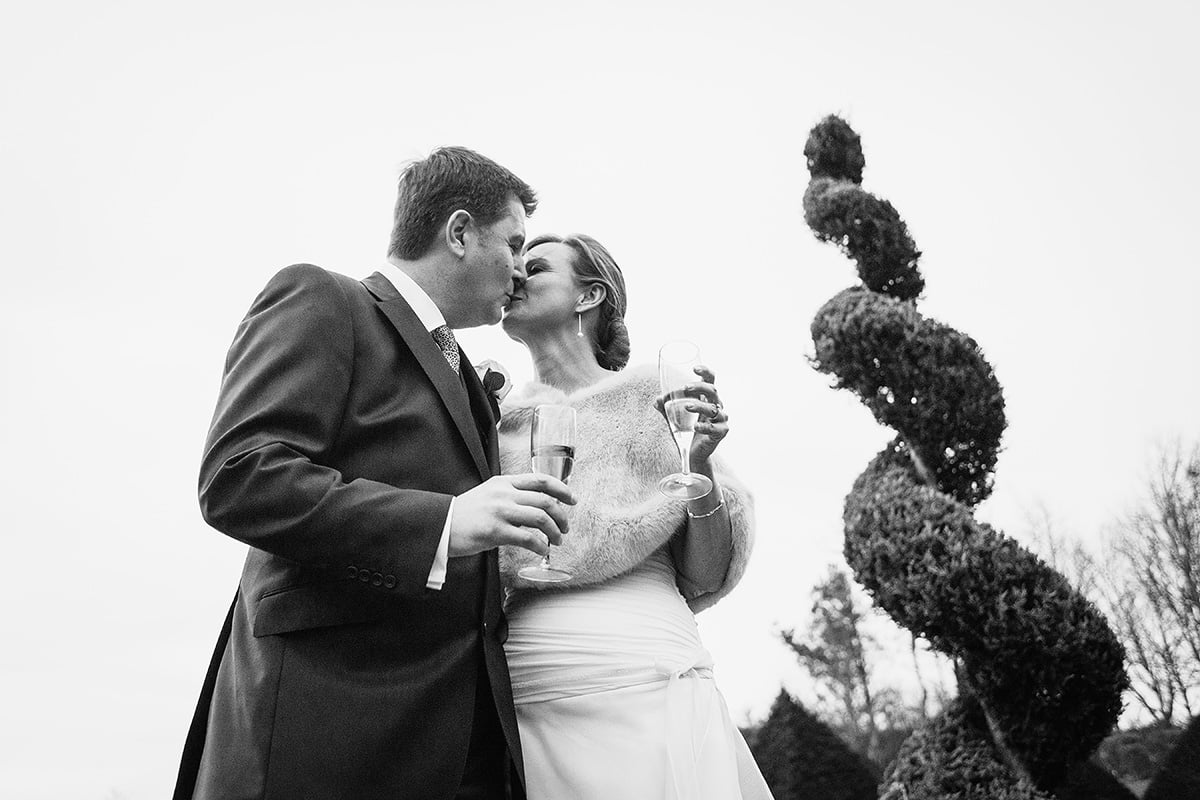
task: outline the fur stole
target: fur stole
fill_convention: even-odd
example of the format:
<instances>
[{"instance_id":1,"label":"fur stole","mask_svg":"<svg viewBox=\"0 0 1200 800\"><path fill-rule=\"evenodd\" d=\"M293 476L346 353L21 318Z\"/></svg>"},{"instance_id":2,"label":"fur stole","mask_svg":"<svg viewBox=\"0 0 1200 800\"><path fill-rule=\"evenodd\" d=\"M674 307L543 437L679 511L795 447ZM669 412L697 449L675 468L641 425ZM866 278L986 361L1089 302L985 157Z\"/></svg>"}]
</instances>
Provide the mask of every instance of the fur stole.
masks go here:
<instances>
[{"instance_id":1,"label":"fur stole","mask_svg":"<svg viewBox=\"0 0 1200 800\"><path fill-rule=\"evenodd\" d=\"M533 408L542 403L568 404L577 410L577 455L569 481L578 502L568 509L570 529L561 546L552 548L551 561L575 574L569 582L548 585L520 580L516 570L539 560L535 553L516 547L500 547L500 568L505 586L511 589L552 590L597 583L630 571L687 527L685 501L666 498L657 489L658 480L679 470L678 453L666 422L653 404L660 393L656 368L652 366L633 367L569 395L543 384L531 383L513 390L502 407L499 446L503 474L530 472L529 433ZM732 558L723 584L718 591L687 598L693 612L710 607L732 590L744 573L752 546L754 521L751 494L714 458L714 472L722 488L732 524Z\"/></svg>"}]
</instances>

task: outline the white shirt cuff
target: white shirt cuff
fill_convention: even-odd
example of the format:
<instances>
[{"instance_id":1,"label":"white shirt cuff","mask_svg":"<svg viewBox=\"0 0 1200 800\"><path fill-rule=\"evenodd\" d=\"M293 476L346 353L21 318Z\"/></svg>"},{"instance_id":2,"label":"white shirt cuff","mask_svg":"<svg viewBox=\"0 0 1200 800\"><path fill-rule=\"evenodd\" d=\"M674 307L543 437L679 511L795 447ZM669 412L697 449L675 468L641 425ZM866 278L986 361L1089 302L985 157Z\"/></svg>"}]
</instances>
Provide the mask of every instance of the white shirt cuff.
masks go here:
<instances>
[{"instance_id":1,"label":"white shirt cuff","mask_svg":"<svg viewBox=\"0 0 1200 800\"><path fill-rule=\"evenodd\" d=\"M441 537L432 567L427 580L426 587L433 590L439 590L443 587L447 572L449 539L455 498L452 497Z\"/></svg>"}]
</instances>

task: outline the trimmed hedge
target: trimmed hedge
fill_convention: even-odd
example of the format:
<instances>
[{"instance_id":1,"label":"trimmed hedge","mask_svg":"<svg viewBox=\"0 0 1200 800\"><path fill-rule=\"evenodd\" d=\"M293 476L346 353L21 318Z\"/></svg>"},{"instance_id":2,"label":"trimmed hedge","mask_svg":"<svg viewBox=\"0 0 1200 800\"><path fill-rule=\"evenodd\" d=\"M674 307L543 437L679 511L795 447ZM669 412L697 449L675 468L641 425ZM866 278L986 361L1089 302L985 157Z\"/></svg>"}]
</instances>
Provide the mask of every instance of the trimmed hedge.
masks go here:
<instances>
[{"instance_id":1,"label":"trimmed hedge","mask_svg":"<svg viewBox=\"0 0 1200 800\"><path fill-rule=\"evenodd\" d=\"M805 149L812 175L805 197L805 216L819 240L835 242L856 262L863 285L844 290L824 305L812 323L816 369L836 377L836 387L852 390L882 423L900 435L870 463L847 497L844 514L846 559L858 579L894 620L960 662L960 703L906 743L885 782L885 797L1046 798L1113 728L1126 684L1123 649L1098 610L1058 574L1012 539L973 518L972 507L988 496L1005 422L1002 388L979 346L970 337L919 313L915 301L925 285L917 268L919 252L894 207L860 188L865 161L858 135L841 119L829 117L815 127Z\"/></svg>"},{"instance_id":2,"label":"trimmed hedge","mask_svg":"<svg viewBox=\"0 0 1200 800\"><path fill-rule=\"evenodd\" d=\"M846 501L844 517L846 535L844 553L858 580L897 623L928 639L932 646L962 662L971 685L1001 725L1007 743L1046 788L1056 785L1073 762L1086 758L1104 738L1120 710L1120 692L1111 688L1123 685L1123 650L1100 612L1058 574L1010 538L973 518L968 507L921 482L902 444L898 440L882 451L856 482Z\"/></svg>"},{"instance_id":3,"label":"trimmed hedge","mask_svg":"<svg viewBox=\"0 0 1200 800\"><path fill-rule=\"evenodd\" d=\"M925 285L918 266L920 255L902 219L890 203L862 190L860 185L865 161L859 136L843 120L831 115L812 130L804 150L812 177L804 197L805 219L820 240L834 243L858 264L859 277L869 289L903 299L913 299L921 294Z\"/></svg>"},{"instance_id":4,"label":"trimmed hedge","mask_svg":"<svg viewBox=\"0 0 1200 800\"><path fill-rule=\"evenodd\" d=\"M1112 731L1096 750L1096 757L1106 769L1126 782L1143 781L1147 783L1163 769L1184 729L1162 724L1151 724L1144 727Z\"/></svg>"},{"instance_id":5,"label":"trimmed hedge","mask_svg":"<svg viewBox=\"0 0 1200 800\"><path fill-rule=\"evenodd\" d=\"M876 775L869 762L851 749L832 731L781 689L767 718L750 739L751 750L776 800L876 800Z\"/></svg>"},{"instance_id":6,"label":"trimmed hedge","mask_svg":"<svg viewBox=\"0 0 1200 800\"><path fill-rule=\"evenodd\" d=\"M977 704L967 696L956 700L937 718L908 739L895 760L885 773L881 786L879 800L908 800L914 798L945 800L1054 800L1053 796L1012 773L996 754L984 717Z\"/></svg>"},{"instance_id":7,"label":"trimmed hedge","mask_svg":"<svg viewBox=\"0 0 1200 800\"><path fill-rule=\"evenodd\" d=\"M1102 766L1093 759L1089 759L1073 766L1068 772L1065 781L1053 792L1058 800L1137 800L1137 796L1126 787Z\"/></svg>"},{"instance_id":8,"label":"trimmed hedge","mask_svg":"<svg viewBox=\"0 0 1200 800\"><path fill-rule=\"evenodd\" d=\"M1155 777L1147 789L1143 800L1195 800L1200 797L1200 716L1196 716L1189 724L1182 734L1176 739L1175 744L1162 769Z\"/></svg>"},{"instance_id":9,"label":"trimmed hedge","mask_svg":"<svg viewBox=\"0 0 1200 800\"><path fill-rule=\"evenodd\" d=\"M840 292L819 310L810 327L815 349L814 368L836 377L836 387L852 390L883 424L892 428L917 449L923 462L934 472L939 488L971 506L990 495L994 468L1006 423L1003 397L997 377L972 338L918 313L914 305L862 287L853 287Z\"/></svg>"}]
</instances>

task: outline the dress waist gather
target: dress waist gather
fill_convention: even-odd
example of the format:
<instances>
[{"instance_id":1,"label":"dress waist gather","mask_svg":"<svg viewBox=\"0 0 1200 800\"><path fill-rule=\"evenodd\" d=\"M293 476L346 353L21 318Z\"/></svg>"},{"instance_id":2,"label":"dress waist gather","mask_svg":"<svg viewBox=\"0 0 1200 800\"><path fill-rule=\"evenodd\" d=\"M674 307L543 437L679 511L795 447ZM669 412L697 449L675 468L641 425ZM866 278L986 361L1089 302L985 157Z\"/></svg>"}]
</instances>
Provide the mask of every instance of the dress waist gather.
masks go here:
<instances>
[{"instance_id":1,"label":"dress waist gather","mask_svg":"<svg viewBox=\"0 0 1200 800\"><path fill-rule=\"evenodd\" d=\"M676 587L674 568L666 551L660 551L630 572L596 585L569 589L519 592L511 598L508 609L509 635L505 645L515 701L519 704L558 699L686 677L711 678L712 658L702 645L693 615Z\"/></svg>"}]
</instances>

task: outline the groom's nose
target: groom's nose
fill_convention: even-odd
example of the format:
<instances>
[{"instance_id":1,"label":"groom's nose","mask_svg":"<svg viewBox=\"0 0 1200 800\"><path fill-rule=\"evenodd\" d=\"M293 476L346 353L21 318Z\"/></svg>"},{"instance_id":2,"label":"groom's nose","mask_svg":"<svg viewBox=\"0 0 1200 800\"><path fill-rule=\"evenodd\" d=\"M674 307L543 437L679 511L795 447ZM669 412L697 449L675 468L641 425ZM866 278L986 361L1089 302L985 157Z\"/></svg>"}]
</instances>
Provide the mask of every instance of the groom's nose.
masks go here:
<instances>
[{"instance_id":1,"label":"groom's nose","mask_svg":"<svg viewBox=\"0 0 1200 800\"><path fill-rule=\"evenodd\" d=\"M523 285L527 277L527 272L523 255L517 255L514 260L513 277L514 289L520 289Z\"/></svg>"}]
</instances>

